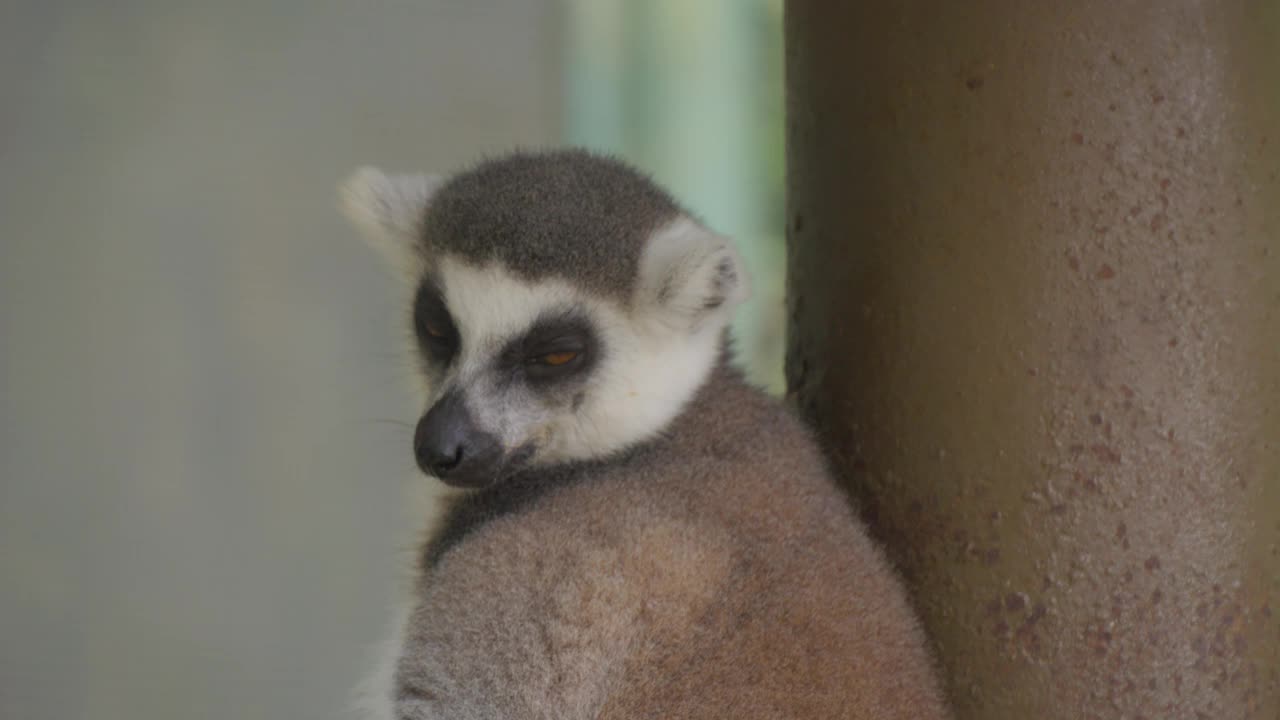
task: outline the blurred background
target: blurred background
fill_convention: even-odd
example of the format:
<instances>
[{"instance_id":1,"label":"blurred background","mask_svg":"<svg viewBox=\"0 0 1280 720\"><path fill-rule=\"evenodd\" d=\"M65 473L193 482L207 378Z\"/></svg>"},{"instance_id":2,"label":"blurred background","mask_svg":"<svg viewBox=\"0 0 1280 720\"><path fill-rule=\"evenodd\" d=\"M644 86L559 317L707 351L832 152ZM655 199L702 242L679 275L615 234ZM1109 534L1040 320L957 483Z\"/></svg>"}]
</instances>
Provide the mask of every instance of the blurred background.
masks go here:
<instances>
[{"instance_id":1,"label":"blurred background","mask_svg":"<svg viewBox=\"0 0 1280 720\"><path fill-rule=\"evenodd\" d=\"M777 391L781 382L782 282L782 69L780 0L588 0L320 1L11 0L0 5L0 719L341 718L387 622L422 524L429 486L414 470L409 445L416 413L398 289L334 209L335 184L358 164L448 172L488 152L571 143L616 152L657 177L715 229L739 237L755 273L756 296L738 321L740 354L755 380Z\"/></svg>"}]
</instances>

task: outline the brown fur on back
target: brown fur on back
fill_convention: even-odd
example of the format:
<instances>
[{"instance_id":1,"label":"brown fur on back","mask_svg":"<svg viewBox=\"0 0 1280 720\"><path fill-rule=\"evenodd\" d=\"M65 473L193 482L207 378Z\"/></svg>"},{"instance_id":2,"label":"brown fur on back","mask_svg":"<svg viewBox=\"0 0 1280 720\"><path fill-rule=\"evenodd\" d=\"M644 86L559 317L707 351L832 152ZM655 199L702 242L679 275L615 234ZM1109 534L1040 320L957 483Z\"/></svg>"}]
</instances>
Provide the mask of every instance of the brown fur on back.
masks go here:
<instances>
[{"instance_id":1,"label":"brown fur on back","mask_svg":"<svg viewBox=\"0 0 1280 720\"><path fill-rule=\"evenodd\" d=\"M721 365L663 437L610 462L583 466L544 478L526 477L457 508L428 551L398 677L406 717L594 719L679 718L869 718L927 720L948 717L923 638L899 583L836 487L807 431L786 410Z\"/></svg>"}]
</instances>

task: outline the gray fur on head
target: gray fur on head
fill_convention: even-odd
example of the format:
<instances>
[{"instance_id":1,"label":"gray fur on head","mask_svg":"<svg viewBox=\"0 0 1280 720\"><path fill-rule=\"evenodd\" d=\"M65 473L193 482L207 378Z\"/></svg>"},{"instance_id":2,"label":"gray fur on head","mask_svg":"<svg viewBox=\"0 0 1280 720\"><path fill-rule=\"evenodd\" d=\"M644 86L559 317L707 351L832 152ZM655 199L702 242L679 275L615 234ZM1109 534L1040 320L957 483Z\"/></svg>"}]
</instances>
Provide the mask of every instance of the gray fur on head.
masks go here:
<instances>
[{"instance_id":1,"label":"gray fur on head","mask_svg":"<svg viewBox=\"0 0 1280 720\"><path fill-rule=\"evenodd\" d=\"M434 196L423 232L428 254L443 252L458 255L480 265L495 260L530 280L559 275L596 293L626 299L634 286L641 252L652 231L685 213L672 198L642 174L619 161L578 150L563 150L546 153L518 153L484 162L451 178Z\"/></svg>"},{"instance_id":2,"label":"gray fur on head","mask_svg":"<svg viewBox=\"0 0 1280 720\"><path fill-rule=\"evenodd\" d=\"M343 187L344 210L380 250L417 273L422 260L447 254L479 266L495 261L529 281L558 276L594 293L629 302L639 279L639 266L645 245L656 230L681 218L693 217L641 172L618 160L577 149L537 153L519 152L482 162L447 179L423 174L387 175L374 168L361 168Z\"/></svg>"}]
</instances>

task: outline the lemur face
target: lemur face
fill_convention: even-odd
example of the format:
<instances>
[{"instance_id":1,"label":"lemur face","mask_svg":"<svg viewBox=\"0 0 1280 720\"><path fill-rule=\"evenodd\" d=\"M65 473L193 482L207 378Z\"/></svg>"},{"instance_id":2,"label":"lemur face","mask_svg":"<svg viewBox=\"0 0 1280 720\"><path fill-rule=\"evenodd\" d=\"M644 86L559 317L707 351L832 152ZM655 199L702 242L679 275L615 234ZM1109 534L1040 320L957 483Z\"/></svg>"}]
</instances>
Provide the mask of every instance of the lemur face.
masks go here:
<instances>
[{"instance_id":1,"label":"lemur face","mask_svg":"<svg viewBox=\"0 0 1280 720\"><path fill-rule=\"evenodd\" d=\"M414 442L416 459L422 470L452 485L475 487L490 484L534 461L548 462L571 454L579 430L574 420L583 409L588 394L599 387L599 374L607 353L604 334L613 317L607 308L594 308L563 282L527 283L515 277L498 265L476 266L446 255L424 277L414 297L414 332L430 392L428 409L418 423Z\"/></svg>"},{"instance_id":2,"label":"lemur face","mask_svg":"<svg viewBox=\"0 0 1280 720\"><path fill-rule=\"evenodd\" d=\"M526 157L518 179L537 187L504 203L503 183L512 180L498 161L446 184L422 176L392 177L364 170L346 185L347 211L393 259L411 285L414 336L429 395L414 437L415 458L423 471L457 487L485 487L525 469L608 456L657 435L678 415L718 360L730 311L748 295L741 262L731 243L671 207L632 209L634 238L626 235L626 207L603 203L615 212L592 219L589 202L583 211L552 196L537 204L537 189L553 184L536 172L566 159L563 155ZM648 182L595 157L572 155L588 175L602 163L625 183ZM496 226L487 214L504 218ZM642 184L638 191L660 192Z\"/></svg>"},{"instance_id":3,"label":"lemur face","mask_svg":"<svg viewBox=\"0 0 1280 720\"><path fill-rule=\"evenodd\" d=\"M675 329L653 314L653 308L628 308L604 298L593 297L556 278L525 281L497 263L477 266L446 256L422 279L414 303L414 329L430 391L429 405L415 432L415 452L420 468L450 484L471 487L488 485L529 465L544 465L603 456L649 438L678 413L715 358L719 328L690 332L688 328Z\"/></svg>"}]
</instances>

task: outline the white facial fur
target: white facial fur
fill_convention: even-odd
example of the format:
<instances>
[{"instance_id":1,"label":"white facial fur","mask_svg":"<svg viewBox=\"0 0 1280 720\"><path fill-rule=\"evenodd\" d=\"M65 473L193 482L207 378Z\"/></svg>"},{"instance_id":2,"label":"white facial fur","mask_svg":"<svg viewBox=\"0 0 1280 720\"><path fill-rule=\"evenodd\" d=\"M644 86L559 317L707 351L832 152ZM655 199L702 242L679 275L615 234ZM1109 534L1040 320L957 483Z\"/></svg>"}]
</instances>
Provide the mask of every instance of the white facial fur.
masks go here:
<instances>
[{"instance_id":1,"label":"white facial fur","mask_svg":"<svg viewBox=\"0 0 1280 720\"><path fill-rule=\"evenodd\" d=\"M691 218L680 216L654 232L643 250L634 294L627 305L591 294L558 277L531 282L495 263L480 268L448 255L429 259L461 338L461 354L429 392L432 402L447 388L460 388L477 425L499 438L508 453L533 441L539 450L530 462L541 465L605 456L654 436L682 410L719 359L722 334L734 308L750 295L744 265L732 242L705 229ZM581 391L584 399L575 407L541 403L532 391L499 382L487 370L493 357L509 341L520 336L545 312L568 309L587 315L602 352ZM402 275L418 281L428 264L417 237L432 193L442 184L438 177L423 175L389 176L375 169L363 168L343 185L343 207L368 240L396 265Z\"/></svg>"},{"instance_id":2,"label":"white facial fur","mask_svg":"<svg viewBox=\"0 0 1280 720\"><path fill-rule=\"evenodd\" d=\"M727 319L727 307L720 322L702 321L696 328L682 324L687 315L641 301L631 308L584 294L559 278L530 283L496 265L477 268L446 256L436 265L446 302L462 338L461 356L440 386L462 388L467 406L480 427L500 438L507 452L534 441L539 449L531 462L545 464L604 456L653 436L676 416L705 378L719 356L721 332ZM491 359L509 341L522 335L542 314L569 308L585 313L598 336L603 357L598 359L582 392L585 400L575 409L546 407L530 393L499 385L487 372Z\"/></svg>"}]
</instances>

